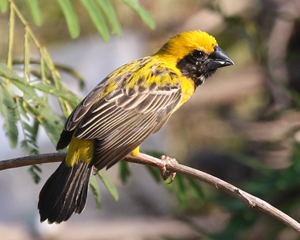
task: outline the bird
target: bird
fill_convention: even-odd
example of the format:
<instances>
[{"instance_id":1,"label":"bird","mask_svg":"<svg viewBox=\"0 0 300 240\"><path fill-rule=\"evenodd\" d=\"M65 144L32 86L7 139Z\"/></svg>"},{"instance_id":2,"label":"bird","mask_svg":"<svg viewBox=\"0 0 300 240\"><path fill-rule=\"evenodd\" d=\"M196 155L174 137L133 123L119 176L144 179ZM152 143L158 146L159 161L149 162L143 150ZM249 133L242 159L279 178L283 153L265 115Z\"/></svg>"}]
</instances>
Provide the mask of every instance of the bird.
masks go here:
<instances>
[{"instance_id":1,"label":"bird","mask_svg":"<svg viewBox=\"0 0 300 240\"><path fill-rule=\"evenodd\" d=\"M180 106L187 101L199 86L219 68L235 64L219 46L215 38L207 33L199 30L195 30L178 34L168 40L155 54L138 59L122 66L111 73L90 92L73 111L67 119L56 148L58 150L64 149L69 145L67 155L43 186L39 195L38 208L41 222L48 220L48 223L60 223L69 219L73 213L80 214L85 207L90 176L93 169L98 171L104 168L108 169L121 160L128 154L139 155L139 146L149 135L157 132Z\"/></svg>"}]
</instances>

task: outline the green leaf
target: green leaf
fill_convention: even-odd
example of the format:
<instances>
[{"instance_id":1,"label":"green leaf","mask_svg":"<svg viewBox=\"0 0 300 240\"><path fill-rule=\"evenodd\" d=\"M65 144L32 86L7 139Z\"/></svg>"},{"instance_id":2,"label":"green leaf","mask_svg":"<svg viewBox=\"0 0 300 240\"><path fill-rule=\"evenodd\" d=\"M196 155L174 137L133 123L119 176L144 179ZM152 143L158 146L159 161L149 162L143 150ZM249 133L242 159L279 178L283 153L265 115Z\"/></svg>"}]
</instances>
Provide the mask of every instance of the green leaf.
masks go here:
<instances>
[{"instance_id":1,"label":"green leaf","mask_svg":"<svg viewBox=\"0 0 300 240\"><path fill-rule=\"evenodd\" d=\"M59 73L55 67L49 54L47 50L48 49L42 48L40 52L43 59L44 59L47 66L51 71L52 79L54 80L54 84L57 90L63 90L63 86L61 78ZM76 106L77 106L77 104L73 102L67 101L59 97L58 99L63 112L66 118L67 117L68 117Z\"/></svg>"},{"instance_id":2,"label":"green leaf","mask_svg":"<svg viewBox=\"0 0 300 240\"><path fill-rule=\"evenodd\" d=\"M177 191L178 195L179 202L182 208L185 208L186 204L186 196L185 198L186 192L186 187L184 183L184 180L182 176L183 175L177 174L175 179L176 181L177 188L178 192Z\"/></svg>"},{"instance_id":3,"label":"green leaf","mask_svg":"<svg viewBox=\"0 0 300 240\"><path fill-rule=\"evenodd\" d=\"M61 8L66 19L69 31L72 38L76 38L79 36L80 30L78 21L77 16L72 5L71 4L69 0L57 0Z\"/></svg>"},{"instance_id":4,"label":"green leaf","mask_svg":"<svg viewBox=\"0 0 300 240\"><path fill-rule=\"evenodd\" d=\"M232 153L231 155L235 161L236 161L244 165L254 169L262 174L266 175L267 176L271 174L272 170L270 169L265 165L261 162L256 159L255 158L240 154L236 153Z\"/></svg>"},{"instance_id":5,"label":"green leaf","mask_svg":"<svg viewBox=\"0 0 300 240\"><path fill-rule=\"evenodd\" d=\"M290 157L291 162L295 164L295 163L299 163L300 160L299 156L300 158L300 145L299 143L295 141L294 143L293 141L293 149L292 153Z\"/></svg>"},{"instance_id":6,"label":"green leaf","mask_svg":"<svg viewBox=\"0 0 300 240\"><path fill-rule=\"evenodd\" d=\"M2 86L6 85L6 79L3 78L3 75L2 77L0 73L0 84L4 85Z\"/></svg>"},{"instance_id":7,"label":"green leaf","mask_svg":"<svg viewBox=\"0 0 300 240\"><path fill-rule=\"evenodd\" d=\"M68 90L57 90L57 88L51 85L43 83L39 83L37 84L31 85L35 88L39 90L57 97L59 97L68 101L73 102L76 104L79 104L80 100L77 96Z\"/></svg>"},{"instance_id":8,"label":"green leaf","mask_svg":"<svg viewBox=\"0 0 300 240\"><path fill-rule=\"evenodd\" d=\"M127 5L140 16L145 23L152 29L155 29L155 23L152 17L148 11L143 8L140 4L138 0L120 0L123 2Z\"/></svg>"},{"instance_id":9,"label":"green leaf","mask_svg":"<svg viewBox=\"0 0 300 240\"><path fill-rule=\"evenodd\" d=\"M62 131L58 131L56 127L52 124L52 122L47 120L47 119L43 117L39 117L38 119L41 125L42 125L50 139L54 145L56 145L60 137L60 132Z\"/></svg>"},{"instance_id":10,"label":"green leaf","mask_svg":"<svg viewBox=\"0 0 300 240\"><path fill-rule=\"evenodd\" d=\"M17 97L16 100L16 104L17 102L19 114L26 118L28 121L29 119L29 118L23 104L23 98Z\"/></svg>"},{"instance_id":11,"label":"green leaf","mask_svg":"<svg viewBox=\"0 0 300 240\"><path fill-rule=\"evenodd\" d=\"M192 178L191 177L187 177L188 182L189 180L190 187L194 190L198 197L204 199L205 197L205 195L201 187L200 186L199 182Z\"/></svg>"},{"instance_id":12,"label":"green leaf","mask_svg":"<svg viewBox=\"0 0 300 240\"><path fill-rule=\"evenodd\" d=\"M35 91L30 86L25 80L24 78L20 77L9 69L5 64L0 64L0 76L2 76L7 79L8 79L22 91L27 94L32 96L32 97L36 95Z\"/></svg>"},{"instance_id":13,"label":"green leaf","mask_svg":"<svg viewBox=\"0 0 300 240\"><path fill-rule=\"evenodd\" d=\"M56 69L61 70L59 71L63 71L73 76L79 83L80 90L84 90L85 86L85 82L84 79L76 70L66 66L65 65L55 64Z\"/></svg>"},{"instance_id":14,"label":"green leaf","mask_svg":"<svg viewBox=\"0 0 300 240\"><path fill-rule=\"evenodd\" d=\"M8 7L8 1L6 0L0 0L0 11L3 13L7 11Z\"/></svg>"},{"instance_id":15,"label":"green leaf","mask_svg":"<svg viewBox=\"0 0 300 240\"><path fill-rule=\"evenodd\" d=\"M37 108L34 107L27 103L26 107L27 111L29 111L41 125L42 125L53 144L56 145L60 137L60 134L63 129L63 126L59 124L59 120L61 120L55 115L50 108L43 107Z\"/></svg>"},{"instance_id":16,"label":"green leaf","mask_svg":"<svg viewBox=\"0 0 300 240\"><path fill-rule=\"evenodd\" d=\"M96 28L99 33L103 39L105 41L109 41L109 34L106 23L101 13L98 9L93 0L81 0L81 1L85 7L89 14L92 20L92 21Z\"/></svg>"},{"instance_id":17,"label":"green leaf","mask_svg":"<svg viewBox=\"0 0 300 240\"><path fill-rule=\"evenodd\" d=\"M66 117L67 117L71 114L73 110L76 106L74 106L74 102L70 102L65 100L60 97L58 99L60 103L60 105L65 116ZM52 75L55 83L55 87L59 90L62 90L63 88L62 82L60 77L59 74L54 74Z\"/></svg>"},{"instance_id":18,"label":"green leaf","mask_svg":"<svg viewBox=\"0 0 300 240\"><path fill-rule=\"evenodd\" d=\"M43 92L50 93L48 92L52 91L57 89L52 85L44 83L40 83L31 85L33 87Z\"/></svg>"},{"instance_id":19,"label":"green leaf","mask_svg":"<svg viewBox=\"0 0 300 240\"><path fill-rule=\"evenodd\" d=\"M49 69L46 63L46 62L42 56L40 59L40 64L41 78L42 82L47 82L47 77L49 73Z\"/></svg>"},{"instance_id":20,"label":"green leaf","mask_svg":"<svg viewBox=\"0 0 300 240\"><path fill-rule=\"evenodd\" d=\"M122 33L121 28L119 22L119 21L116 14L113 6L112 5L110 0L99 0L97 1L104 13L109 22L110 26L114 33L118 35L119 36L121 36Z\"/></svg>"},{"instance_id":21,"label":"green leaf","mask_svg":"<svg viewBox=\"0 0 300 240\"><path fill-rule=\"evenodd\" d=\"M10 6L9 21L9 26L8 43L8 49L7 66L8 68L12 68L13 56L14 43L15 29L15 8L11 7Z\"/></svg>"},{"instance_id":22,"label":"green leaf","mask_svg":"<svg viewBox=\"0 0 300 240\"><path fill-rule=\"evenodd\" d=\"M98 175L101 180L104 184L115 200L118 201L119 197L117 190L115 186L107 177L103 172L99 171L98 170Z\"/></svg>"},{"instance_id":23,"label":"green leaf","mask_svg":"<svg viewBox=\"0 0 300 240\"><path fill-rule=\"evenodd\" d=\"M119 164L120 173L120 177L122 181L123 184L125 184L127 180L130 175L129 164L130 163L121 161Z\"/></svg>"},{"instance_id":24,"label":"green leaf","mask_svg":"<svg viewBox=\"0 0 300 240\"><path fill-rule=\"evenodd\" d=\"M21 148L30 155L34 155L39 154L38 149L37 151L38 147L39 146L35 145L28 140L27 139L23 139L25 140L21 141Z\"/></svg>"},{"instance_id":25,"label":"green leaf","mask_svg":"<svg viewBox=\"0 0 300 240\"><path fill-rule=\"evenodd\" d=\"M30 80L30 45L29 38L30 36L28 31L28 27L25 28L24 43L24 75L29 82Z\"/></svg>"},{"instance_id":26,"label":"green leaf","mask_svg":"<svg viewBox=\"0 0 300 240\"><path fill-rule=\"evenodd\" d=\"M146 166L148 171L149 171L151 175L152 175L156 182L161 182L162 180L161 174L158 168L153 167L149 166Z\"/></svg>"},{"instance_id":27,"label":"green leaf","mask_svg":"<svg viewBox=\"0 0 300 240\"><path fill-rule=\"evenodd\" d=\"M20 120L22 128L23 128L24 139L21 143L21 147L27 154L31 155L35 155L39 153L37 143L37 137L39 126L39 122L36 120L32 121L28 121L30 120L24 106L24 101L22 97L18 97L17 96L16 101L18 108L18 119ZM31 169L30 172L32 173L33 177L36 181L39 181L37 177L34 174L35 169ZM26 119L29 123L25 122Z\"/></svg>"},{"instance_id":28,"label":"green leaf","mask_svg":"<svg viewBox=\"0 0 300 240\"><path fill-rule=\"evenodd\" d=\"M101 200L101 196L99 188L99 186L96 179L94 175L91 175L90 178L90 182L89 182L91 189L96 201L96 207L99 211L101 208L102 204Z\"/></svg>"},{"instance_id":29,"label":"green leaf","mask_svg":"<svg viewBox=\"0 0 300 240\"><path fill-rule=\"evenodd\" d=\"M40 179L39 173L41 173L41 168L37 165L33 164L35 165L30 166L28 170L28 171L32 177L35 183L39 183L41 178Z\"/></svg>"},{"instance_id":30,"label":"green leaf","mask_svg":"<svg viewBox=\"0 0 300 240\"><path fill-rule=\"evenodd\" d=\"M60 119L54 114L49 105L47 101L45 101L42 97L38 97L32 86L22 78L18 76L9 69L3 64L0 64L0 76L10 79L11 83L18 87L24 94L22 104L22 108L40 122L43 127L54 145L56 144L59 138L62 127L59 123ZM61 90L56 90L52 85L43 84L41 89L48 90L53 92L58 91L58 95L60 95L65 98L68 98L73 95L70 94L70 96ZM28 146L27 151L34 151ZM9 126L12 126L13 121L10 121ZM13 131L9 131L7 133L11 133L15 133ZM23 142L23 147L25 146Z\"/></svg>"},{"instance_id":31,"label":"green leaf","mask_svg":"<svg viewBox=\"0 0 300 240\"><path fill-rule=\"evenodd\" d=\"M33 19L36 25L40 26L42 23L42 21L40 11L38 4L38 1L36 0L28 0L26 1L29 7L31 13L33 17Z\"/></svg>"},{"instance_id":32,"label":"green leaf","mask_svg":"<svg viewBox=\"0 0 300 240\"><path fill-rule=\"evenodd\" d=\"M16 125L17 120L17 116L16 112L17 110L17 106L13 98L7 90L5 89L0 85L0 112L4 119L4 122L3 127L5 131L6 136L9 138L11 148L15 148L17 146L18 140L18 129Z\"/></svg>"}]
</instances>

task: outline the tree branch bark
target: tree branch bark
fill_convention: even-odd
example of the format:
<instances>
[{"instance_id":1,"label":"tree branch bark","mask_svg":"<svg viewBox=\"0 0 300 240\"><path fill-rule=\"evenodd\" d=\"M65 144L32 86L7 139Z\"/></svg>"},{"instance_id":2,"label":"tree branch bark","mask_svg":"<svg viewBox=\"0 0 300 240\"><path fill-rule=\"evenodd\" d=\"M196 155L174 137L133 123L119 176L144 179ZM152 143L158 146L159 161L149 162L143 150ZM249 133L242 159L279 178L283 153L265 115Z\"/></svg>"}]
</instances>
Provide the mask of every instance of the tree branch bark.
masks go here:
<instances>
[{"instance_id":1,"label":"tree branch bark","mask_svg":"<svg viewBox=\"0 0 300 240\"><path fill-rule=\"evenodd\" d=\"M260 210L276 218L283 223L288 226L292 228L297 232L300 233L300 224L295 220L275 207L264 201L222 180L218 178L201 171L195 169L181 164L175 161L164 161L142 153L137 156L133 156L130 154L125 157L124 161L146 165L155 167L160 168L165 167L167 171L179 173L193 178L199 180L219 189L228 194L238 199L250 207ZM61 162L65 157L67 153L49 153L47 154L42 154L17 158L6 160L0 161L0 170L2 170L20 167L36 164L55 162Z\"/></svg>"}]
</instances>

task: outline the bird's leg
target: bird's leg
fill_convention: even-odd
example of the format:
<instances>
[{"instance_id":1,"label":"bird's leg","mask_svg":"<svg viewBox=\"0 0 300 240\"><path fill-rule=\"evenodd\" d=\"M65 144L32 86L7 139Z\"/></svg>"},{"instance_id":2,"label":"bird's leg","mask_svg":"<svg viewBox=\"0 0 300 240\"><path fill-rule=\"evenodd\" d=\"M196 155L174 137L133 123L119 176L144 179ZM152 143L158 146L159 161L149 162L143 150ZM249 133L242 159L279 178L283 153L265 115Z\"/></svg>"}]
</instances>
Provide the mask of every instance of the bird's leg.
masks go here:
<instances>
[{"instance_id":1,"label":"bird's leg","mask_svg":"<svg viewBox=\"0 0 300 240\"><path fill-rule=\"evenodd\" d=\"M168 179L171 175L171 178L169 182L167 183L170 184L174 181L176 174L176 172L173 172L166 169L166 165L167 165L173 162L174 163L178 164L177 160L175 158L171 158L168 156L163 155L159 158L161 159L163 163L163 167L159 168L160 171L163 179L164 181Z\"/></svg>"},{"instance_id":2,"label":"bird's leg","mask_svg":"<svg viewBox=\"0 0 300 240\"><path fill-rule=\"evenodd\" d=\"M160 158L160 160L156 158L140 152L137 157L143 158L144 161L147 161L148 165L156 167L160 170L163 180L167 180L171 175L171 178L169 184L172 183L175 178L176 174L176 172L172 172L168 170L167 170L166 166L171 163L178 164L177 160L164 155L163 154Z\"/></svg>"},{"instance_id":3,"label":"bird's leg","mask_svg":"<svg viewBox=\"0 0 300 240\"><path fill-rule=\"evenodd\" d=\"M93 165L92 175L94 175L94 176L98 174L99 170L94 166Z\"/></svg>"}]
</instances>

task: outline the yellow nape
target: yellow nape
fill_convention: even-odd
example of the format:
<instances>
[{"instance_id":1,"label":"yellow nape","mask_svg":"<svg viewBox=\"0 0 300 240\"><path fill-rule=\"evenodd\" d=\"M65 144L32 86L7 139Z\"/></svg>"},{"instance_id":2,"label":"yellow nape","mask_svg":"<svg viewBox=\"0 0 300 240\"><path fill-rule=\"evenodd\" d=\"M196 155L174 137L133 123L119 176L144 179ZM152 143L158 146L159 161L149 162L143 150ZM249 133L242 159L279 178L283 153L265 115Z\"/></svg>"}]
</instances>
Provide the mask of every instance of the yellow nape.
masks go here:
<instances>
[{"instance_id":1,"label":"yellow nape","mask_svg":"<svg viewBox=\"0 0 300 240\"><path fill-rule=\"evenodd\" d=\"M138 147L134 149L131 153L133 156L137 156L138 155L140 151L140 147Z\"/></svg>"},{"instance_id":2,"label":"yellow nape","mask_svg":"<svg viewBox=\"0 0 300 240\"><path fill-rule=\"evenodd\" d=\"M94 140L88 140L80 139L73 137L72 138L67 155L66 160L65 159L67 167L71 167L78 163L79 160L85 162L89 163L92 160L94 152Z\"/></svg>"},{"instance_id":3,"label":"yellow nape","mask_svg":"<svg viewBox=\"0 0 300 240\"><path fill-rule=\"evenodd\" d=\"M158 55L170 58L171 57L176 61L182 58L191 53L195 50L199 50L202 51L208 55L214 51L214 47L218 45L214 37L206 33L199 30L194 31L184 32L173 37L169 39L169 41L154 55Z\"/></svg>"}]
</instances>

